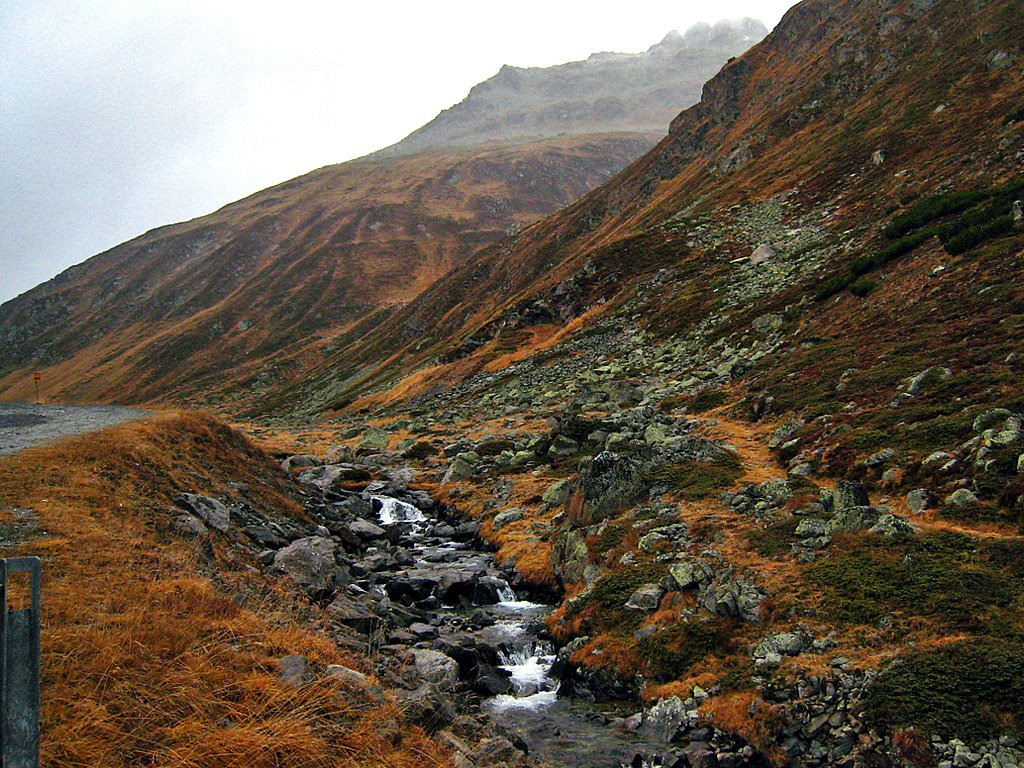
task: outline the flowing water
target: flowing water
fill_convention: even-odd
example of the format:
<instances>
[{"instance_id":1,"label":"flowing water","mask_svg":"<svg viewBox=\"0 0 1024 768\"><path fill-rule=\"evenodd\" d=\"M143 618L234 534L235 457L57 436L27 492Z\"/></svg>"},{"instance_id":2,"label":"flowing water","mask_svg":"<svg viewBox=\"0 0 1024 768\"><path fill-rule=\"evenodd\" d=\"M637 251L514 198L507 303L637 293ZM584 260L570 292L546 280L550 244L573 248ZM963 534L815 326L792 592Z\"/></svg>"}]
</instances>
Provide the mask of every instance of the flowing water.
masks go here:
<instances>
[{"instance_id":1,"label":"flowing water","mask_svg":"<svg viewBox=\"0 0 1024 768\"><path fill-rule=\"evenodd\" d=\"M617 726L616 721L637 711L640 706L635 702L623 702L618 707L558 696L559 681L550 675L557 653L552 643L544 637L544 621L553 607L520 598L502 576L491 555L464 543L431 534L438 522L413 505L390 497L374 496L380 507L378 515L381 525L401 527L400 543L411 551L418 569L465 570L486 573L496 579L499 603L482 608L493 620L492 624L476 631L478 638L497 649L501 667L511 675L512 691L483 700L482 708L495 721L518 732L536 756L547 759L552 765L576 768L616 768L631 760L637 752L652 752L663 746L646 743L638 736ZM456 609L440 609L438 613L456 612Z\"/></svg>"}]
</instances>

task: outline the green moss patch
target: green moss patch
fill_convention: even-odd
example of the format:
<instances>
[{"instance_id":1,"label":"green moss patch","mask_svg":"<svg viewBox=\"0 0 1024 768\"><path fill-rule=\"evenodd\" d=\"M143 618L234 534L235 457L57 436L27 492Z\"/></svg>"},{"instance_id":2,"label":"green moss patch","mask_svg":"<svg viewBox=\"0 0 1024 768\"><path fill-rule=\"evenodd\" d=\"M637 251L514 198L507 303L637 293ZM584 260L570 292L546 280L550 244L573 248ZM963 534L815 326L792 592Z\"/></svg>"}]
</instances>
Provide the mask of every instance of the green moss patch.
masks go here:
<instances>
[{"instance_id":1,"label":"green moss patch","mask_svg":"<svg viewBox=\"0 0 1024 768\"><path fill-rule=\"evenodd\" d=\"M668 682L682 677L697 663L713 652L724 650L730 638L729 626L723 620L704 620L677 623L656 633L642 638L637 643L636 650L644 676L659 682Z\"/></svg>"}]
</instances>

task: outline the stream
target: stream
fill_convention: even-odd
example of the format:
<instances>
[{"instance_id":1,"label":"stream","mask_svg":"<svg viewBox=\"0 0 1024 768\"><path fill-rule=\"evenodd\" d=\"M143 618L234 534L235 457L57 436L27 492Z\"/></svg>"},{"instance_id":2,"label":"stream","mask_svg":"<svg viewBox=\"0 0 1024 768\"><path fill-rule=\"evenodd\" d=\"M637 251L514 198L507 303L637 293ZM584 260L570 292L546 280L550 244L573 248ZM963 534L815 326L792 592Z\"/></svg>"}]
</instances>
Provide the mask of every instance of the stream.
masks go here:
<instances>
[{"instance_id":1,"label":"stream","mask_svg":"<svg viewBox=\"0 0 1024 768\"><path fill-rule=\"evenodd\" d=\"M637 753L654 754L666 745L645 742L640 735L621 728L621 719L638 712L637 701L600 705L588 700L558 696L560 681L551 674L557 651L547 636L544 621L553 607L530 601L517 594L491 554L474 547L472 542L457 541L444 535L451 527L410 503L388 496L371 496L381 527L398 530L397 545L409 551L413 564L397 574L390 574L390 579L450 579L452 572L477 574L478 582L492 584L498 599L494 602L475 599L473 607L438 604L432 607L432 625L437 628L441 640L466 634L467 616L473 616L472 625L487 625L468 630L480 642L497 650L498 667L512 684L507 692L481 698L481 708L495 722L518 733L530 749L531 755L557 766L613 768L632 763ZM394 584L383 584L388 594L399 594ZM430 600L420 602L419 608L428 607Z\"/></svg>"}]
</instances>

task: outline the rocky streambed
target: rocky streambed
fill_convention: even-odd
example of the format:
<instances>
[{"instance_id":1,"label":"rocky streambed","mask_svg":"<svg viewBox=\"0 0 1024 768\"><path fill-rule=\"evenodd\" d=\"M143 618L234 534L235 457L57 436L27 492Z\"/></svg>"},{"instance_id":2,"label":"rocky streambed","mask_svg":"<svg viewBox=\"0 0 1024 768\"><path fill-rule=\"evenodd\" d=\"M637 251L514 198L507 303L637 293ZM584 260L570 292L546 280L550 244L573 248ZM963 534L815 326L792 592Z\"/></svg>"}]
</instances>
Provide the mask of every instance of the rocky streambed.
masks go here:
<instances>
[{"instance_id":1,"label":"rocky streambed","mask_svg":"<svg viewBox=\"0 0 1024 768\"><path fill-rule=\"evenodd\" d=\"M667 740L643 727L637 700L600 703L568 694L565 682L571 675L566 653L559 654L545 628L551 596L538 595L520 582L516 572L499 568L473 522L462 518L457 511L437 504L426 494L406 488L401 473L393 473L388 481L372 482L361 492L338 490L332 468L310 468L300 476L310 490L309 510L344 551L331 586L337 590L327 608L334 620L364 633L376 651L379 677L397 685L393 690L411 720L444 737L467 765L495 764L528 755L546 765L612 767L639 762L668 748ZM273 562L299 580L309 580L304 570L308 552L319 544L312 537L300 539L273 553ZM478 754L457 734L460 718L485 719L493 732L489 754Z\"/></svg>"}]
</instances>

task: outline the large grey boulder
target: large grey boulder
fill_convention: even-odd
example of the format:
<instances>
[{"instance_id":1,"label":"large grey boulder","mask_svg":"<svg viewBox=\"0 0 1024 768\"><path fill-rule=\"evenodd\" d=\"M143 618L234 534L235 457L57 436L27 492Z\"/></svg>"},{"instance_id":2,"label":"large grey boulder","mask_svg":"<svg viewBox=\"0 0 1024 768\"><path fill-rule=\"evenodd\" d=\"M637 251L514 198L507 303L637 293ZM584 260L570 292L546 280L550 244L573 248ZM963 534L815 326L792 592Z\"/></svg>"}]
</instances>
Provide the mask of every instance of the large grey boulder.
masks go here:
<instances>
[{"instance_id":1,"label":"large grey boulder","mask_svg":"<svg viewBox=\"0 0 1024 768\"><path fill-rule=\"evenodd\" d=\"M650 613L656 611L666 590L659 584L645 584L638 588L630 597L625 604L626 608Z\"/></svg>"},{"instance_id":2,"label":"large grey boulder","mask_svg":"<svg viewBox=\"0 0 1024 768\"><path fill-rule=\"evenodd\" d=\"M286 573L297 583L314 592L322 592L332 588L336 569L335 558L336 544L330 539L318 536L299 539L277 552L274 558L274 565Z\"/></svg>"},{"instance_id":3,"label":"large grey boulder","mask_svg":"<svg viewBox=\"0 0 1024 768\"><path fill-rule=\"evenodd\" d=\"M933 366L917 374L910 379L906 388L905 394L911 396L916 396L930 389L934 389L938 385L952 377L953 373L949 368L941 366Z\"/></svg>"},{"instance_id":4,"label":"large grey boulder","mask_svg":"<svg viewBox=\"0 0 1024 768\"><path fill-rule=\"evenodd\" d=\"M455 686L459 679L459 669L456 661L443 653L429 649L411 649L410 653L416 674L426 683L435 685L442 690L449 689Z\"/></svg>"},{"instance_id":5,"label":"large grey boulder","mask_svg":"<svg viewBox=\"0 0 1024 768\"><path fill-rule=\"evenodd\" d=\"M869 497L862 484L855 480L840 480L836 484L833 500L833 508L836 512L855 507L865 507L870 505Z\"/></svg>"},{"instance_id":6,"label":"large grey boulder","mask_svg":"<svg viewBox=\"0 0 1024 768\"><path fill-rule=\"evenodd\" d=\"M606 518L612 513L631 505L647 494L647 487L639 464L631 458L605 451L598 455L583 468L577 490L567 501L570 522L575 525L590 525Z\"/></svg>"},{"instance_id":7,"label":"large grey boulder","mask_svg":"<svg viewBox=\"0 0 1024 768\"><path fill-rule=\"evenodd\" d=\"M208 526L221 532L226 532L230 526L230 512L226 506L215 499L205 496L189 493L183 493L174 499L175 503L189 512L202 521Z\"/></svg>"}]
</instances>

